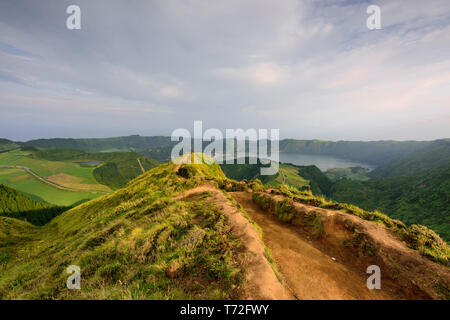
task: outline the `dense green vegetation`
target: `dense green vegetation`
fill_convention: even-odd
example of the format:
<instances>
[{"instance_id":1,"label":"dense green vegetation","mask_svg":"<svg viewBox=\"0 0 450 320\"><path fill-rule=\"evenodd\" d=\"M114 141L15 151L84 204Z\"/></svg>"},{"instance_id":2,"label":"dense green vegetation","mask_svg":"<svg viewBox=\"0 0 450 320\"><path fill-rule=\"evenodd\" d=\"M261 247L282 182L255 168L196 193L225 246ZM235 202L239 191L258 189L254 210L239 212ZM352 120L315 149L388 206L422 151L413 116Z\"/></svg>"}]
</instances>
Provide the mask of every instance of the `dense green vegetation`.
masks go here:
<instances>
[{"instance_id":1,"label":"dense green vegetation","mask_svg":"<svg viewBox=\"0 0 450 320\"><path fill-rule=\"evenodd\" d=\"M299 175L299 167L291 164L286 164L280 163L278 173L271 176L261 176L261 168L265 166L258 160L256 164L250 164L247 157L245 164L221 164L221 168L228 178L236 180L246 180L259 179L266 185L275 187L284 184L296 187L300 189L311 189L310 181L306 178ZM313 181L314 186L317 184Z\"/></svg>"},{"instance_id":2,"label":"dense green vegetation","mask_svg":"<svg viewBox=\"0 0 450 320\"><path fill-rule=\"evenodd\" d=\"M346 179L342 179L334 184L331 190L331 197L337 201L352 203L369 210L378 209L388 214L392 217L403 221L408 224L422 224L427 226L439 233L442 237L448 241L450 240L450 164L446 167L428 170L419 174L381 178L363 182Z\"/></svg>"},{"instance_id":3,"label":"dense green vegetation","mask_svg":"<svg viewBox=\"0 0 450 320\"><path fill-rule=\"evenodd\" d=\"M63 212L69 209L69 207L62 207L51 205L41 202L34 201L23 194L15 190L3 185L0 185L0 216L10 217L27 221L35 225L41 226L49 222L49 221Z\"/></svg>"},{"instance_id":4,"label":"dense green vegetation","mask_svg":"<svg viewBox=\"0 0 450 320\"><path fill-rule=\"evenodd\" d=\"M310 181L310 190L315 194L320 194L325 195L329 193L332 183L331 181L320 169L313 165L308 166L297 166L299 175Z\"/></svg>"},{"instance_id":5,"label":"dense green vegetation","mask_svg":"<svg viewBox=\"0 0 450 320\"><path fill-rule=\"evenodd\" d=\"M236 159L233 164L228 164L224 163L220 165L222 170L228 178L236 180L242 180L246 179L248 180L257 178L261 178L260 173L261 168L264 167L259 160L254 159L252 160L258 162L255 164L250 164L250 159L246 156L244 164L238 164Z\"/></svg>"},{"instance_id":6,"label":"dense green vegetation","mask_svg":"<svg viewBox=\"0 0 450 320\"><path fill-rule=\"evenodd\" d=\"M276 187L282 184L286 184L297 188L300 190L310 190L316 194L328 194L332 183L327 176L322 173L315 165L307 166L299 166L292 164L288 164L280 163L278 173L271 176L260 176L260 170L263 166L258 160L258 164L249 164L248 158L245 164L222 164L221 167L226 176L231 179L240 180L260 179L265 185Z\"/></svg>"},{"instance_id":7,"label":"dense green vegetation","mask_svg":"<svg viewBox=\"0 0 450 320\"><path fill-rule=\"evenodd\" d=\"M371 179L368 175L370 171L369 169L360 167L351 167L349 168L336 168L330 169L325 172L325 175L333 182L335 182L341 179L346 178L353 180L362 181L366 181Z\"/></svg>"},{"instance_id":8,"label":"dense green vegetation","mask_svg":"<svg viewBox=\"0 0 450 320\"><path fill-rule=\"evenodd\" d=\"M422 224L431 228L437 232L446 240L450 241L450 139L435 141L426 148L391 161L369 173L373 180L361 182L343 179L333 185L330 196L337 201L352 203L368 210L378 209L408 224Z\"/></svg>"},{"instance_id":9,"label":"dense green vegetation","mask_svg":"<svg viewBox=\"0 0 450 320\"><path fill-rule=\"evenodd\" d=\"M420 174L434 168L444 167L450 164L450 139L445 139L432 142L430 145L420 150L395 159L377 168L368 175L373 178L382 178L406 175Z\"/></svg>"}]
</instances>

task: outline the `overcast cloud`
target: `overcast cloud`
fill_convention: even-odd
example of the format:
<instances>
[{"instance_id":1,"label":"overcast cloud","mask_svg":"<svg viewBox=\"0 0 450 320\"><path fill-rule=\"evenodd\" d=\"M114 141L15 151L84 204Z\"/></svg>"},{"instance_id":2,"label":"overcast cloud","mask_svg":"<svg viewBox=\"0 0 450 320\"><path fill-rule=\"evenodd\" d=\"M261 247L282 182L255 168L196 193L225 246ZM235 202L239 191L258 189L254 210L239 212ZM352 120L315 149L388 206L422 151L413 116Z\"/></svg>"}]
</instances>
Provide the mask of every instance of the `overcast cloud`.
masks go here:
<instances>
[{"instance_id":1,"label":"overcast cloud","mask_svg":"<svg viewBox=\"0 0 450 320\"><path fill-rule=\"evenodd\" d=\"M346 0L306 1L283 0L279 1L244 0L76 1L35 1L1 0L0 5L0 137L20 140L44 137L102 137L134 134L149 135L169 135L176 128L183 127L192 130L194 120L203 120L205 128L279 128L281 137L312 139L348 140L411 139L423 140L450 137L450 4L448 0L423 0L355 1ZM366 7L372 3L381 7L382 30L368 30L366 26ZM74 3L81 7L82 30L66 29L66 7Z\"/></svg>"}]
</instances>

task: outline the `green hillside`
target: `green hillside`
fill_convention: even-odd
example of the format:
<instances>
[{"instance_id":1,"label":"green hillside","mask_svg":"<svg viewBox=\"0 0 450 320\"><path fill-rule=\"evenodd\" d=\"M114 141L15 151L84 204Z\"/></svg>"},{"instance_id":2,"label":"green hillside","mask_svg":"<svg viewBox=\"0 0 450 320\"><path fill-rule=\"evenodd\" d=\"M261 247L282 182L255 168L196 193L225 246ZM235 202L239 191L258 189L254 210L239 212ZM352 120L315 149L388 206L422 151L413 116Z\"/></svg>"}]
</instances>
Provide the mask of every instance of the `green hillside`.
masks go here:
<instances>
[{"instance_id":1,"label":"green hillside","mask_svg":"<svg viewBox=\"0 0 450 320\"><path fill-rule=\"evenodd\" d=\"M12 141L7 139L1 139L0 137L0 152L3 152L11 150L19 147L19 145Z\"/></svg>"},{"instance_id":2,"label":"green hillside","mask_svg":"<svg viewBox=\"0 0 450 320\"><path fill-rule=\"evenodd\" d=\"M175 165L168 163L151 170L132 182L125 188L77 207L56 218L49 224L38 230L19 224L24 238L20 245L25 248L27 254L15 255L9 254L17 249L16 244L8 245L2 237L7 227L11 234L11 221L0 220L0 253L9 252L0 276L0 297L4 299L13 298L41 299L45 298L60 299L196 299L200 298L219 299L237 297L237 289L242 280L242 273L237 254L239 242L231 236L225 224L224 216L215 205L205 200L208 196L182 201L173 201L173 195L202 183L206 177L221 180L225 178L218 165L185 166L191 176L188 180L181 178L174 171ZM83 290L70 291L65 288L66 278L65 268L72 264L80 266L83 274Z\"/></svg>"},{"instance_id":3,"label":"green hillside","mask_svg":"<svg viewBox=\"0 0 450 320\"><path fill-rule=\"evenodd\" d=\"M340 168L328 170L325 174L315 166L297 166L290 164L281 164L278 174L271 176L259 176L261 165L239 164L222 165L223 171L229 178L239 180L259 178L266 186L278 186L285 183L300 190L310 190L316 195L324 195L333 200L356 205L367 210L379 210L396 219L400 219L409 225L416 224L422 224L431 228L448 241L450 240L450 178L449 174L450 162L449 152L450 148L448 140L443 140L432 143L424 149L391 161L371 172L361 168ZM387 175L390 177L374 178L369 176L383 176Z\"/></svg>"},{"instance_id":4,"label":"green hillside","mask_svg":"<svg viewBox=\"0 0 450 320\"><path fill-rule=\"evenodd\" d=\"M38 228L11 218L0 218L0 253L2 268L0 275L0 298L5 299L220 299L239 298L246 266L239 256L241 242L231 232L221 204L213 201L209 191L179 198L180 193L208 183L213 188L221 188L220 194L239 207L226 192L241 187L239 183L227 179L217 163L179 166L172 163L166 163L152 169L113 193L80 205L62 214L43 227ZM445 264L448 260L448 247L429 230L416 227L410 229L378 212L367 212L356 207L327 201L308 192L299 192L284 185L275 191L293 200L307 203L323 208L344 210L367 220L383 224L411 242L411 246L430 258ZM82 290L67 290L65 286L67 277L66 268L70 265L78 265L82 272ZM258 181L252 181L242 188L253 188L257 191L263 189ZM424 248L423 243L432 244Z\"/></svg>"},{"instance_id":5,"label":"green hillside","mask_svg":"<svg viewBox=\"0 0 450 320\"><path fill-rule=\"evenodd\" d=\"M383 178L404 175L420 174L428 170L435 168L443 167L450 164L450 139L436 140L423 149L395 159L377 168L368 175L373 178Z\"/></svg>"},{"instance_id":6,"label":"green hillside","mask_svg":"<svg viewBox=\"0 0 450 320\"><path fill-rule=\"evenodd\" d=\"M342 179L333 185L330 195L333 199L354 204L366 209L372 210L376 208L395 218L400 219L408 224L420 223L429 227L436 231L446 240L450 240L450 143L448 139L435 142L422 150L394 160L368 174L374 178L365 182L352 181L347 179Z\"/></svg>"},{"instance_id":7,"label":"green hillside","mask_svg":"<svg viewBox=\"0 0 450 320\"><path fill-rule=\"evenodd\" d=\"M22 220L25 220L35 225L43 225L49 222L49 221L63 212L69 209L68 207L60 207L51 205L41 202L34 201L23 194L13 189L3 185L0 185L0 216L10 217Z\"/></svg>"},{"instance_id":8,"label":"green hillside","mask_svg":"<svg viewBox=\"0 0 450 320\"><path fill-rule=\"evenodd\" d=\"M300 190L310 190L315 194L328 194L330 188L332 183L329 178L314 165L308 166L298 166L293 164L281 163L279 165L279 170L277 174L269 176L261 176L260 171L263 166L258 160L258 164L249 164L248 157L245 164L222 164L221 167L223 171L228 178L238 180L238 181L245 180L258 179L266 185L275 187L284 184L295 187Z\"/></svg>"}]
</instances>

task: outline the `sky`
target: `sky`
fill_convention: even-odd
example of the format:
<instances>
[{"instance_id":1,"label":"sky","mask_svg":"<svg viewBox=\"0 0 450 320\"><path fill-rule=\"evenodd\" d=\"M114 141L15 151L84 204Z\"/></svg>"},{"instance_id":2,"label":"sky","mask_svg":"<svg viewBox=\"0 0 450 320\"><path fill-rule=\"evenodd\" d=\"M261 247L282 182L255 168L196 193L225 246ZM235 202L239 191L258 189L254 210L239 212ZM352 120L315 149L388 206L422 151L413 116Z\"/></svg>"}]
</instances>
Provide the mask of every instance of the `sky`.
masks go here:
<instances>
[{"instance_id":1,"label":"sky","mask_svg":"<svg viewBox=\"0 0 450 320\"><path fill-rule=\"evenodd\" d=\"M450 2L446 0L392 0L386 1L314 0L216 0L112 1L94 0L82 1L42 0L36 1L0 0L0 137L20 141L37 138L69 137L80 138L131 135L170 135L175 128L186 128L192 132L194 120L203 120L203 128L234 129L279 129L281 138L343 140L427 140L450 137ZM70 30L66 27L67 7L74 4L81 8L81 30ZM369 16L366 11L371 3L380 7L381 30L369 30L365 24Z\"/></svg>"}]
</instances>

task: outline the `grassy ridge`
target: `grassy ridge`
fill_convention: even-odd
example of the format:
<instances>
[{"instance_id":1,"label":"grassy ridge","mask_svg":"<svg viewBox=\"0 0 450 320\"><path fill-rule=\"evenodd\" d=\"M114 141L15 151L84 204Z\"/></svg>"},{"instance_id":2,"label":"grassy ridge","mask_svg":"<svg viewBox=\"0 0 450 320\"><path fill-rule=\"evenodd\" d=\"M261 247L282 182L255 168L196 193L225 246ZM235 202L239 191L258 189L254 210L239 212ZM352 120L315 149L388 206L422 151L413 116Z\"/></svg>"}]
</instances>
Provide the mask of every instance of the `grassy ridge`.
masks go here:
<instances>
[{"instance_id":1,"label":"grassy ridge","mask_svg":"<svg viewBox=\"0 0 450 320\"><path fill-rule=\"evenodd\" d=\"M0 298L55 299L200 299L215 299L236 298L242 274L238 257L239 241L231 237L224 216L217 207L207 201L208 195L183 201L172 201L173 195L201 184L206 179L225 179L218 165L198 165L186 166L186 172L190 179L180 178L174 171L175 165L170 163L161 165L132 181L127 187L77 207L56 218L49 224L37 230L30 225L18 224L26 238L9 244L3 235L13 233L10 221L0 220L0 255L5 255L0 281ZM82 290L67 290L65 286L67 275L65 269L72 264L80 266L82 273ZM21 255L11 254L20 249Z\"/></svg>"}]
</instances>

